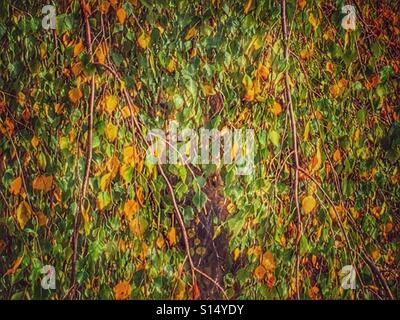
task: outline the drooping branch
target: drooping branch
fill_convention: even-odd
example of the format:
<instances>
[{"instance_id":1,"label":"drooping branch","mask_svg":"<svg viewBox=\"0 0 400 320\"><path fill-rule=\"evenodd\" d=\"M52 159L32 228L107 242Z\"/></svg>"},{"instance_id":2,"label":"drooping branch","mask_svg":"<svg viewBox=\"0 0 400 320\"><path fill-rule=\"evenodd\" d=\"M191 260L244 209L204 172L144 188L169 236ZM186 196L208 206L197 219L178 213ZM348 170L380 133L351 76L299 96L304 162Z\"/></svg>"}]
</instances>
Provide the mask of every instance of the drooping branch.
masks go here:
<instances>
[{"instance_id":1,"label":"drooping branch","mask_svg":"<svg viewBox=\"0 0 400 320\"><path fill-rule=\"evenodd\" d=\"M295 173L294 190L294 194L297 216L297 227L298 231L297 236L297 242L298 244L303 232L301 217L300 205L299 196L299 168L300 166L299 159L298 143L297 138L297 130L296 119L293 106L290 88L289 74L288 70L289 66L289 61L290 57L289 53L288 34L287 20L286 7L286 0L281 0L281 18L283 38L284 54L284 58L286 63L285 74L285 98L289 113L292 132L293 146L293 155L295 163ZM299 257L298 255L296 265L297 272L296 279L296 283L297 297L300 298L299 287Z\"/></svg>"},{"instance_id":2,"label":"drooping branch","mask_svg":"<svg viewBox=\"0 0 400 320\"><path fill-rule=\"evenodd\" d=\"M164 179L167 185L172 201L175 213L182 232L187 259L191 270L192 278L192 287L197 286L196 272L210 281L221 291L225 298L228 298L222 286L218 282L202 271L197 268L194 264L192 257L191 258L189 239L184 222L183 218L178 205L173 187L166 174L161 164L157 161L157 167L160 173ZM134 105L127 89L125 87L123 91L124 98L127 103L130 110L130 119L132 130L138 133L141 139L148 149L150 145L143 134L142 129L143 125L142 125L134 114ZM121 81L121 77L116 70L108 65L99 63L94 63L95 65L100 66L104 68L112 74L117 80Z\"/></svg>"},{"instance_id":3,"label":"drooping branch","mask_svg":"<svg viewBox=\"0 0 400 320\"><path fill-rule=\"evenodd\" d=\"M78 206L74 219L74 225L72 239L72 248L73 250L71 266L70 287L69 298L74 299L76 291L76 264L78 249L79 228L81 219L83 202L86 196L87 189L90 175L92 156L93 134L93 121L95 98L95 75L92 75L90 82L90 96L89 100L88 123L87 143L86 154L85 171L80 192ZM89 13L86 5L83 0L81 0L80 3L82 14L84 18L86 41L86 48L91 57L93 53L92 47L91 30L89 20Z\"/></svg>"}]
</instances>

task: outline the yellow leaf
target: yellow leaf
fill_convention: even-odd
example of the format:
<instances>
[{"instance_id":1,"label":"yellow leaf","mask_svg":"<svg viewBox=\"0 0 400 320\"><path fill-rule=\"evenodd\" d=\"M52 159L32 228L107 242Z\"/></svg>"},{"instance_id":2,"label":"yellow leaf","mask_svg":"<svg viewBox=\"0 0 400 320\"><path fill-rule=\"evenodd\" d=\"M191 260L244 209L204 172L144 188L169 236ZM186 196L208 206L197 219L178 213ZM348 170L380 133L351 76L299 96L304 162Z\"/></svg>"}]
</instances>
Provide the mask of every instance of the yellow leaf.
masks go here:
<instances>
[{"instance_id":1,"label":"yellow leaf","mask_svg":"<svg viewBox=\"0 0 400 320\"><path fill-rule=\"evenodd\" d=\"M323 37L325 41L332 40L330 41L334 40L336 33L336 29L333 27L329 27L324 33Z\"/></svg>"},{"instance_id":2,"label":"yellow leaf","mask_svg":"<svg viewBox=\"0 0 400 320\"><path fill-rule=\"evenodd\" d=\"M316 201L312 195L311 195L304 198L303 198L302 202L302 206L304 213L308 214L309 213L314 209L316 205Z\"/></svg>"},{"instance_id":3,"label":"yellow leaf","mask_svg":"<svg viewBox=\"0 0 400 320\"><path fill-rule=\"evenodd\" d=\"M16 210L16 215L18 223L21 229L24 229L25 225L28 223L31 218L32 214L32 210L28 203L24 200L18 206Z\"/></svg>"},{"instance_id":4,"label":"yellow leaf","mask_svg":"<svg viewBox=\"0 0 400 320\"><path fill-rule=\"evenodd\" d=\"M130 230L135 236L139 238L142 237L147 228L148 224L146 220L144 218L140 217L135 217L130 221L129 226Z\"/></svg>"},{"instance_id":5,"label":"yellow leaf","mask_svg":"<svg viewBox=\"0 0 400 320\"><path fill-rule=\"evenodd\" d=\"M33 189L42 191L47 192L51 190L52 189L53 181L53 177L51 176L39 176L35 178L32 184L33 188Z\"/></svg>"},{"instance_id":6,"label":"yellow leaf","mask_svg":"<svg viewBox=\"0 0 400 320\"><path fill-rule=\"evenodd\" d=\"M102 14L106 14L108 12L110 5L110 3L108 2L109 1L103 0L101 4L100 5L100 10Z\"/></svg>"},{"instance_id":7,"label":"yellow leaf","mask_svg":"<svg viewBox=\"0 0 400 320\"><path fill-rule=\"evenodd\" d=\"M102 64L105 64L106 60L106 46L104 45L100 45L97 49L95 53L96 57L98 62Z\"/></svg>"},{"instance_id":8,"label":"yellow leaf","mask_svg":"<svg viewBox=\"0 0 400 320\"><path fill-rule=\"evenodd\" d=\"M137 202L135 200L131 199L124 204L124 212L126 216L128 221L131 221L134 215L138 212L139 208L139 206Z\"/></svg>"},{"instance_id":9,"label":"yellow leaf","mask_svg":"<svg viewBox=\"0 0 400 320\"><path fill-rule=\"evenodd\" d=\"M156 246L160 249L162 249L163 248L165 243L164 239L162 235L159 235L156 241Z\"/></svg>"},{"instance_id":10,"label":"yellow leaf","mask_svg":"<svg viewBox=\"0 0 400 320\"><path fill-rule=\"evenodd\" d=\"M138 156L136 148L133 146L128 146L124 148L123 153L123 162L126 164L134 165L138 160Z\"/></svg>"},{"instance_id":11,"label":"yellow leaf","mask_svg":"<svg viewBox=\"0 0 400 320\"><path fill-rule=\"evenodd\" d=\"M281 104L275 101L270 109L270 111L276 116L280 116L278 115L282 112L282 108Z\"/></svg>"},{"instance_id":12,"label":"yellow leaf","mask_svg":"<svg viewBox=\"0 0 400 320\"><path fill-rule=\"evenodd\" d=\"M20 257L19 257L14 261L12 267L11 265L11 269L10 267L5 274L6 275L10 274L14 274L18 268L21 264L23 260L23 256L22 256Z\"/></svg>"},{"instance_id":13,"label":"yellow leaf","mask_svg":"<svg viewBox=\"0 0 400 320\"><path fill-rule=\"evenodd\" d=\"M144 33L143 32L139 38L138 38L137 42L140 48L145 49L148 47L150 40L150 36L149 36Z\"/></svg>"},{"instance_id":14,"label":"yellow leaf","mask_svg":"<svg viewBox=\"0 0 400 320\"><path fill-rule=\"evenodd\" d=\"M230 203L227 205L227 209L228 213L232 214L235 213L237 208L236 208L235 204L231 202L232 203Z\"/></svg>"},{"instance_id":15,"label":"yellow leaf","mask_svg":"<svg viewBox=\"0 0 400 320\"><path fill-rule=\"evenodd\" d=\"M80 89L81 88L76 87L76 88L71 89L68 94L70 101L75 104L82 98L82 93Z\"/></svg>"},{"instance_id":16,"label":"yellow leaf","mask_svg":"<svg viewBox=\"0 0 400 320\"><path fill-rule=\"evenodd\" d=\"M144 205L144 192L142 187L140 185L136 190L136 196L139 203L143 208Z\"/></svg>"},{"instance_id":17,"label":"yellow leaf","mask_svg":"<svg viewBox=\"0 0 400 320\"><path fill-rule=\"evenodd\" d=\"M131 116L131 112L129 107L127 106L126 106L122 108L121 112L124 119L126 119L130 117Z\"/></svg>"},{"instance_id":18,"label":"yellow leaf","mask_svg":"<svg viewBox=\"0 0 400 320\"><path fill-rule=\"evenodd\" d=\"M182 279L177 279L178 283L178 285L177 285L174 299L177 300L183 300L185 297L186 284L185 283Z\"/></svg>"},{"instance_id":19,"label":"yellow leaf","mask_svg":"<svg viewBox=\"0 0 400 320\"><path fill-rule=\"evenodd\" d=\"M321 167L322 163L322 157L320 149L320 143L318 140L317 144L317 148L316 153L312 159L311 160L309 168L310 172L310 173L314 173L318 171Z\"/></svg>"},{"instance_id":20,"label":"yellow leaf","mask_svg":"<svg viewBox=\"0 0 400 320\"><path fill-rule=\"evenodd\" d=\"M212 96L216 94L214 87L210 85L203 85L202 88L204 95L208 96Z\"/></svg>"},{"instance_id":21,"label":"yellow leaf","mask_svg":"<svg viewBox=\"0 0 400 320\"><path fill-rule=\"evenodd\" d=\"M276 267L275 259L272 253L268 251L263 254L261 262L262 266L264 267L267 272L274 272Z\"/></svg>"},{"instance_id":22,"label":"yellow leaf","mask_svg":"<svg viewBox=\"0 0 400 320\"><path fill-rule=\"evenodd\" d=\"M21 191L22 183L22 179L21 177L17 177L11 182L10 187L10 192L15 195L19 195Z\"/></svg>"},{"instance_id":23,"label":"yellow leaf","mask_svg":"<svg viewBox=\"0 0 400 320\"><path fill-rule=\"evenodd\" d=\"M233 253L233 260L236 261L237 261L237 260L240 256L240 249L237 247L236 247Z\"/></svg>"},{"instance_id":24,"label":"yellow leaf","mask_svg":"<svg viewBox=\"0 0 400 320\"><path fill-rule=\"evenodd\" d=\"M62 113L63 109L63 105L59 103L56 103L54 107L55 113L58 114L58 115Z\"/></svg>"},{"instance_id":25,"label":"yellow leaf","mask_svg":"<svg viewBox=\"0 0 400 320\"><path fill-rule=\"evenodd\" d=\"M98 209L101 210L105 209L109 204L110 204L111 200L108 194L109 193L104 192L100 192L96 199L96 204Z\"/></svg>"},{"instance_id":26,"label":"yellow leaf","mask_svg":"<svg viewBox=\"0 0 400 320\"><path fill-rule=\"evenodd\" d=\"M125 300L129 298L130 298L131 292L132 291L131 286L128 281L121 281L123 282L119 282L113 289L116 301L117 300Z\"/></svg>"},{"instance_id":27,"label":"yellow leaf","mask_svg":"<svg viewBox=\"0 0 400 320\"><path fill-rule=\"evenodd\" d=\"M117 105L117 97L113 95L108 95L106 98L106 110L110 115L114 111Z\"/></svg>"},{"instance_id":28,"label":"yellow leaf","mask_svg":"<svg viewBox=\"0 0 400 320\"><path fill-rule=\"evenodd\" d=\"M264 81L268 79L269 73L269 69L268 67L264 65L260 65L257 70L257 72L258 76L262 78Z\"/></svg>"},{"instance_id":29,"label":"yellow leaf","mask_svg":"<svg viewBox=\"0 0 400 320\"><path fill-rule=\"evenodd\" d=\"M305 127L303 139L305 143L306 142L309 140L310 126L310 121L308 121Z\"/></svg>"},{"instance_id":30,"label":"yellow leaf","mask_svg":"<svg viewBox=\"0 0 400 320\"><path fill-rule=\"evenodd\" d=\"M340 93L340 87L336 84L333 85L329 87L329 91L333 98L337 97Z\"/></svg>"},{"instance_id":31,"label":"yellow leaf","mask_svg":"<svg viewBox=\"0 0 400 320\"><path fill-rule=\"evenodd\" d=\"M118 20L120 24L124 24L126 17L126 13L124 9L123 8L119 8L116 13L117 15Z\"/></svg>"},{"instance_id":32,"label":"yellow leaf","mask_svg":"<svg viewBox=\"0 0 400 320\"><path fill-rule=\"evenodd\" d=\"M108 174L103 175L100 181L100 187L101 191L106 191L106 190L111 182L112 181L112 177L110 173L106 173Z\"/></svg>"},{"instance_id":33,"label":"yellow leaf","mask_svg":"<svg viewBox=\"0 0 400 320\"><path fill-rule=\"evenodd\" d=\"M175 59L171 58L169 61L169 62L166 67L166 69L169 73L173 73L175 71L176 67L176 63Z\"/></svg>"},{"instance_id":34,"label":"yellow leaf","mask_svg":"<svg viewBox=\"0 0 400 320\"><path fill-rule=\"evenodd\" d=\"M79 55L83 50L84 48L83 42L80 38L80 41L76 44L75 44L73 52L73 56L75 57Z\"/></svg>"},{"instance_id":35,"label":"yellow leaf","mask_svg":"<svg viewBox=\"0 0 400 320\"><path fill-rule=\"evenodd\" d=\"M120 164L119 160L117 156L113 155L107 162L106 166L109 173L111 174L112 178L113 178L117 175L120 165Z\"/></svg>"},{"instance_id":36,"label":"yellow leaf","mask_svg":"<svg viewBox=\"0 0 400 320\"><path fill-rule=\"evenodd\" d=\"M320 22L317 18L315 18L312 12L309 16L309 19L308 19L310 23L313 27L315 29L317 28Z\"/></svg>"},{"instance_id":37,"label":"yellow leaf","mask_svg":"<svg viewBox=\"0 0 400 320\"><path fill-rule=\"evenodd\" d=\"M185 39L187 41L193 38L195 35L197 31L196 26L194 26L190 28L186 34Z\"/></svg>"},{"instance_id":38,"label":"yellow leaf","mask_svg":"<svg viewBox=\"0 0 400 320\"><path fill-rule=\"evenodd\" d=\"M377 261L380 257L380 250L377 248L376 248L371 251L371 255L374 261Z\"/></svg>"},{"instance_id":39,"label":"yellow leaf","mask_svg":"<svg viewBox=\"0 0 400 320\"><path fill-rule=\"evenodd\" d=\"M252 79L247 75L245 75L242 80L242 84L246 90L253 89L254 86L253 83Z\"/></svg>"},{"instance_id":40,"label":"yellow leaf","mask_svg":"<svg viewBox=\"0 0 400 320\"><path fill-rule=\"evenodd\" d=\"M334 153L333 156L333 160L336 162L341 162L342 156L341 158L341 153L339 148L337 148Z\"/></svg>"},{"instance_id":41,"label":"yellow leaf","mask_svg":"<svg viewBox=\"0 0 400 320\"><path fill-rule=\"evenodd\" d=\"M19 105L24 106L26 102L26 98L24 94L22 92L18 92L16 96L16 100Z\"/></svg>"},{"instance_id":42,"label":"yellow leaf","mask_svg":"<svg viewBox=\"0 0 400 320\"><path fill-rule=\"evenodd\" d=\"M118 127L116 126L111 122L109 122L106 126L105 132L107 140L111 142L113 142L117 137L118 131Z\"/></svg>"},{"instance_id":43,"label":"yellow leaf","mask_svg":"<svg viewBox=\"0 0 400 320\"><path fill-rule=\"evenodd\" d=\"M247 14L249 11L252 5L253 0L247 0L246 4L245 4L243 9L245 14Z\"/></svg>"},{"instance_id":44,"label":"yellow leaf","mask_svg":"<svg viewBox=\"0 0 400 320\"><path fill-rule=\"evenodd\" d=\"M250 247L247 252L247 254L250 258L253 255L257 257L258 257L262 254L262 250L260 246L253 246L255 247Z\"/></svg>"},{"instance_id":45,"label":"yellow leaf","mask_svg":"<svg viewBox=\"0 0 400 320\"><path fill-rule=\"evenodd\" d=\"M81 209L82 218L84 227L85 235L89 235L90 231L90 226L91 228L90 221L90 217L89 213L90 209L90 204L85 208L84 204L82 204Z\"/></svg>"},{"instance_id":46,"label":"yellow leaf","mask_svg":"<svg viewBox=\"0 0 400 320\"><path fill-rule=\"evenodd\" d=\"M32 140L31 138L31 143L34 148L37 148L38 144L39 146L39 141L37 137L35 136L33 136Z\"/></svg>"},{"instance_id":47,"label":"yellow leaf","mask_svg":"<svg viewBox=\"0 0 400 320\"><path fill-rule=\"evenodd\" d=\"M170 245L170 246L174 246L176 243L176 231L175 227L171 227L170 230L169 230L167 235L168 241Z\"/></svg>"},{"instance_id":48,"label":"yellow leaf","mask_svg":"<svg viewBox=\"0 0 400 320\"><path fill-rule=\"evenodd\" d=\"M300 56L303 60L307 60L312 57L313 52L313 48L305 48L300 51Z\"/></svg>"}]
</instances>

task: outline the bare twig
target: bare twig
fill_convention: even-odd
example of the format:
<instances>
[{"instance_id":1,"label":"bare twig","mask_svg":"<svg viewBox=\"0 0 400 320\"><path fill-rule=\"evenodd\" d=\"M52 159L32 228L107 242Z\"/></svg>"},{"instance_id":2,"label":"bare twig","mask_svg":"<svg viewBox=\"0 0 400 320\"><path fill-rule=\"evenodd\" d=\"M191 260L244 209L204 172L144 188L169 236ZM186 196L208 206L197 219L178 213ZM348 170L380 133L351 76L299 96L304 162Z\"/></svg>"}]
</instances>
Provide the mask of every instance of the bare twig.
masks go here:
<instances>
[{"instance_id":1,"label":"bare twig","mask_svg":"<svg viewBox=\"0 0 400 320\"><path fill-rule=\"evenodd\" d=\"M290 89L289 76L288 70L289 64L289 55L288 32L287 24L286 5L286 0L281 0L281 15L283 36L284 56L286 62L285 75L285 98L289 111L292 132L293 138L293 147L295 166L295 171L294 194L297 215L298 225L297 243L298 244L303 232L301 217L300 205L299 198L299 157L297 135L297 130L296 119L293 107ZM297 257L296 268L296 282L297 298L300 299L299 284L299 253Z\"/></svg>"},{"instance_id":2,"label":"bare twig","mask_svg":"<svg viewBox=\"0 0 400 320\"><path fill-rule=\"evenodd\" d=\"M373 273L377 276L379 280L382 284L390 299L393 301L394 297L385 279L375 264L369 256L365 251L366 250L362 250L362 254L355 252L357 254L366 262L371 269ZM320 183L305 170L303 168L299 167L298 169L306 176L314 182L316 186L320 189L335 212L335 213L339 220L341 225L343 225L342 224L339 212L337 210L335 205L333 201L324 189ZM350 249L353 250L351 247L350 243L346 235L345 236L347 241ZM343 231L345 234L344 230Z\"/></svg>"},{"instance_id":3,"label":"bare twig","mask_svg":"<svg viewBox=\"0 0 400 320\"><path fill-rule=\"evenodd\" d=\"M73 299L75 298L76 288L76 273L77 247L79 234L79 230L83 200L85 200L90 173L92 157L93 128L93 120L95 96L95 75L92 75L91 79L90 90L89 110L88 117L88 128L87 145L86 154L85 173L81 189L78 208L74 220L74 226L72 238L72 248L73 250L71 266L71 285L69 298ZM81 11L84 17L86 37L86 46L89 53L92 57L92 50L91 31L88 13L85 9L85 5L84 0L80 0Z\"/></svg>"}]
</instances>

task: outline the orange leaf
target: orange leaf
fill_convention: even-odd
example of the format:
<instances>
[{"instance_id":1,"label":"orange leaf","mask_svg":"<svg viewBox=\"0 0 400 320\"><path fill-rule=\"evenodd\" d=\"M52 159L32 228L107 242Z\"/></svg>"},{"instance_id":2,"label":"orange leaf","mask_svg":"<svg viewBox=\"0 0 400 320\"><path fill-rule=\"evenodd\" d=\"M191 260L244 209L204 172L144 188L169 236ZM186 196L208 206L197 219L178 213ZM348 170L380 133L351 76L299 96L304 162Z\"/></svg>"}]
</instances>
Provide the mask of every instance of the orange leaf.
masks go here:
<instances>
[{"instance_id":1,"label":"orange leaf","mask_svg":"<svg viewBox=\"0 0 400 320\"><path fill-rule=\"evenodd\" d=\"M51 176L39 176L35 178L32 184L33 188L34 189L46 192L50 191L52 189L53 181L53 177Z\"/></svg>"},{"instance_id":2,"label":"orange leaf","mask_svg":"<svg viewBox=\"0 0 400 320\"><path fill-rule=\"evenodd\" d=\"M197 283L198 282L196 282L193 287L189 290L189 295L191 299L195 300L199 299L201 294L200 291L199 287Z\"/></svg>"},{"instance_id":3,"label":"orange leaf","mask_svg":"<svg viewBox=\"0 0 400 320\"><path fill-rule=\"evenodd\" d=\"M282 112L282 108L281 104L275 101L271 108L270 107L270 111L276 116L280 116L278 115Z\"/></svg>"},{"instance_id":4,"label":"orange leaf","mask_svg":"<svg viewBox=\"0 0 400 320\"><path fill-rule=\"evenodd\" d=\"M252 5L253 0L248 0L246 4L244 6L244 12L246 15L249 11Z\"/></svg>"},{"instance_id":5,"label":"orange leaf","mask_svg":"<svg viewBox=\"0 0 400 320\"><path fill-rule=\"evenodd\" d=\"M195 35L197 31L196 26L194 26L190 28L186 34L185 39L187 41L193 38Z\"/></svg>"},{"instance_id":6,"label":"orange leaf","mask_svg":"<svg viewBox=\"0 0 400 320\"><path fill-rule=\"evenodd\" d=\"M79 101L82 97L82 93L80 89L81 88L76 87L76 88L71 89L68 94L70 101L75 104L79 102Z\"/></svg>"},{"instance_id":7,"label":"orange leaf","mask_svg":"<svg viewBox=\"0 0 400 320\"><path fill-rule=\"evenodd\" d=\"M266 272L265 268L261 265L260 265L254 270L254 274L255 278L259 281L262 281L264 279Z\"/></svg>"},{"instance_id":8,"label":"orange leaf","mask_svg":"<svg viewBox=\"0 0 400 320\"><path fill-rule=\"evenodd\" d=\"M255 94L254 89L248 89L246 92L244 99L246 101L250 102L254 100L254 98Z\"/></svg>"},{"instance_id":9,"label":"orange leaf","mask_svg":"<svg viewBox=\"0 0 400 320\"><path fill-rule=\"evenodd\" d=\"M125 300L129 298L131 294L131 286L128 281L124 281L120 282L115 286L113 290L115 295L115 299L118 300Z\"/></svg>"},{"instance_id":10,"label":"orange leaf","mask_svg":"<svg viewBox=\"0 0 400 320\"><path fill-rule=\"evenodd\" d=\"M136 191L136 196L139 203L143 208L144 205L144 192L142 187L138 187Z\"/></svg>"},{"instance_id":11,"label":"orange leaf","mask_svg":"<svg viewBox=\"0 0 400 320\"><path fill-rule=\"evenodd\" d=\"M19 257L13 262L13 263L12 267L8 269L6 273L4 274L6 275L10 274L14 274L18 268L21 264L23 259L23 256Z\"/></svg>"},{"instance_id":12,"label":"orange leaf","mask_svg":"<svg viewBox=\"0 0 400 320\"><path fill-rule=\"evenodd\" d=\"M124 212L126 216L129 221L133 219L131 218L137 213L139 209L139 205L138 204L135 200L131 199L124 204Z\"/></svg>"},{"instance_id":13,"label":"orange leaf","mask_svg":"<svg viewBox=\"0 0 400 320\"><path fill-rule=\"evenodd\" d=\"M75 57L79 55L83 50L84 48L83 42L80 38L80 41L74 46L73 55Z\"/></svg>"},{"instance_id":14,"label":"orange leaf","mask_svg":"<svg viewBox=\"0 0 400 320\"><path fill-rule=\"evenodd\" d=\"M10 187L10 192L15 195L19 195L21 191L22 183L22 179L21 177L17 177L11 182Z\"/></svg>"},{"instance_id":15,"label":"orange leaf","mask_svg":"<svg viewBox=\"0 0 400 320\"><path fill-rule=\"evenodd\" d=\"M175 245L177 241L176 240L176 231L175 227L172 227L168 232L167 236L169 244L171 245L169 246L173 246Z\"/></svg>"},{"instance_id":16,"label":"orange leaf","mask_svg":"<svg viewBox=\"0 0 400 320\"><path fill-rule=\"evenodd\" d=\"M333 156L333 160L336 162L341 162L342 159L340 150L341 149L337 148L334 153Z\"/></svg>"},{"instance_id":17,"label":"orange leaf","mask_svg":"<svg viewBox=\"0 0 400 320\"><path fill-rule=\"evenodd\" d=\"M297 0L297 5L299 6L300 10L303 10L306 5L306 0Z\"/></svg>"},{"instance_id":18,"label":"orange leaf","mask_svg":"<svg viewBox=\"0 0 400 320\"><path fill-rule=\"evenodd\" d=\"M119 8L116 13L117 15L118 20L120 24L124 24L126 17L126 13L124 9L123 8Z\"/></svg>"},{"instance_id":19,"label":"orange leaf","mask_svg":"<svg viewBox=\"0 0 400 320\"><path fill-rule=\"evenodd\" d=\"M258 76L262 78L264 81L268 79L269 73L269 69L268 67L264 65L260 65L257 70L257 72Z\"/></svg>"},{"instance_id":20,"label":"orange leaf","mask_svg":"<svg viewBox=\"0 0 400 320\"><path fill-rule=\"evenodd\" d=\"M332 74L334 69L334 67L333 63L329 62L327 62L326 65L326 70Z\"/></svg>"},{"instance_id":21,"label":"orange leaf","mask_svg":"<svg viewBox=\"0 0 400 320\"><path fill-rule=\"evenodd\" d=\"M264 267L267 272L274 272L275 270L276 265L275 263L275 259L272 253L268 251L263 254L261 262L262 266Z\"/></svg>"}]
</instances>

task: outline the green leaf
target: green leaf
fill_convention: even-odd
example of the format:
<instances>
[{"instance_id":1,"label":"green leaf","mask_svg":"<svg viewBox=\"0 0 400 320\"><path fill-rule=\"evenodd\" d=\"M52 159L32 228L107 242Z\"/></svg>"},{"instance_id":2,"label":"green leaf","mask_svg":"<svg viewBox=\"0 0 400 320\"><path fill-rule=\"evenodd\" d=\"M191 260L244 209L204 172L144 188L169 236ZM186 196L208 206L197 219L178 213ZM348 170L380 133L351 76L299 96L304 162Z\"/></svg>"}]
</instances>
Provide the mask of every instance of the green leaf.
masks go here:
<instances>
[{"instance_id":1,"label":"green leaf","mask_svg":"<svg viewBox=\"0 0 400 320\"><path fill-rule=\"evenodd\" d=\"M207 195L203 192L201 191L197 191L193 198L193 202L198 210L200 211L206 203L207 201Z\"/></svg>"},{"instance_id":2,"label":"green leaf","mask_svg":"<svg viewBox=\"0 0 400 320\"><path fill-rule=\"evenodd\" d=\"M268 137L270 141L275 147L279 147L280 143L280 135L277 131L273 130L272 129L269 133Z\"/></svg>"}]
</instances>

